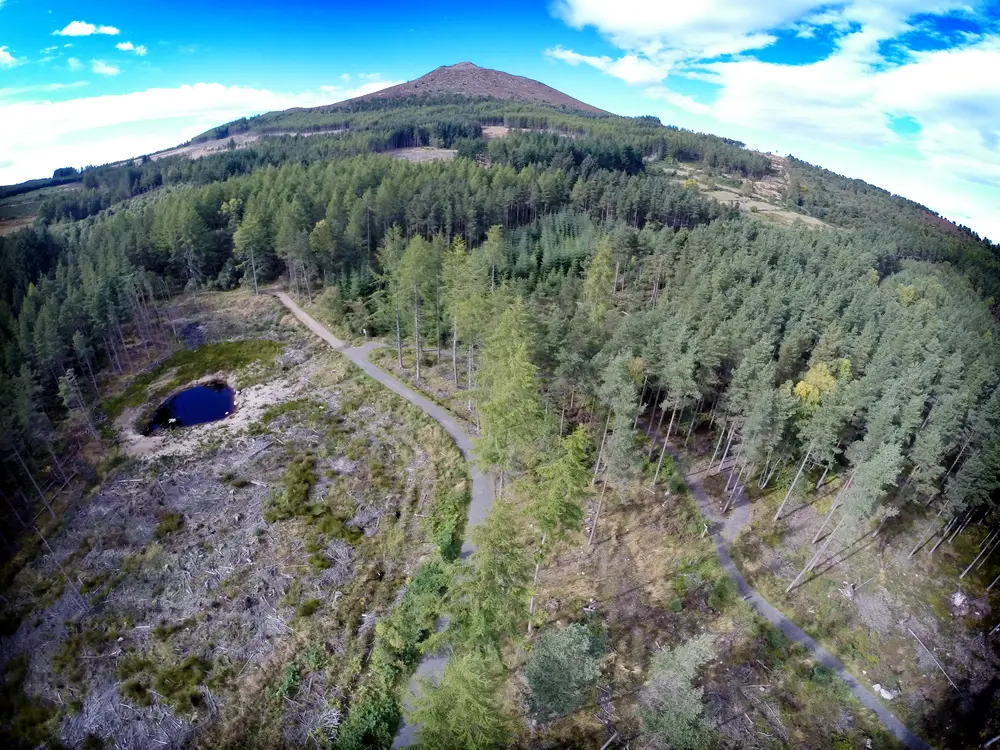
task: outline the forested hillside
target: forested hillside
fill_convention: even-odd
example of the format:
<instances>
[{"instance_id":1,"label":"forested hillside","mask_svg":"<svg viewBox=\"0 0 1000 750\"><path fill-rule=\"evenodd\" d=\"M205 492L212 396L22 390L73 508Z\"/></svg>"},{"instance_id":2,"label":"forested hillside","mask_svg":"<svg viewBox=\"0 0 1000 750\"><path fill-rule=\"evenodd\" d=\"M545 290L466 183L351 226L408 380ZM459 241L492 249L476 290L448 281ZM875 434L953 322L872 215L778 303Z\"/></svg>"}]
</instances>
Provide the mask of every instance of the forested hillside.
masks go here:
<instances>
[{"instance_id":1,"label":"forested hillside","mask_svg":"<svg viewBox=\"0 0 1000 750\"><path fill-rule=\"evenodd\" d=\"M416 387L427 387L432 362L446 382L448 406L477 430L480 461L496 475L501 499L480 533L480 551L460 564L443 604L405 598L426 622L447 611L452 624L431 641L454 654L439 688L423 693L413 714L427 747L492 747L528 737L516 716L523 707L543 724L579 709L604 653L600 626L591 619L563 630L535 611L540 568L574 566L565 550L586 523L592 541L608 516L643 506L647 486L667 492L659 509L683 493L684 477L665 446L671 440L724 469L720 505L777 491L776 522L827 486L823 525L789 541L796 568L779 580L791 593L826 571L824 559L866 537L923 539L913 552L929 557L929 540L975 530L983 575L995 576L1000 494L1000 248L902 198L791 159L780 207L821 219L829 227L779 226L702 195L696 182L672 178L679 162L730 185L750 185L776 175L771 159L732 141L661 126L655 119L594 116L536 105L484 100L404 100L266 115L221 126L205 137L222 138L247 130L317 132L309 137L281 135L198 160L175 158L84 170L84 188L49 200L34 227L0 238L0 440L7 583L27 561L20 544L56 492L74 479L95 487L115 474L102 457L116 442L110 389L128 382L170 334L165 307L191 293L285 287L349 338L383 337ZM700 720L701 694L691 683L713 646L684 625L685 639L640 660L624 681L642 695L629 700L621 735L659 747L774 746L735 734L710 699L712 722ZM429 632L411 633L396 618L375 630L373 656L348 703L338 747L385 746L400 715L397 693ZM987 707L968 719L930 718L948 690L905 714L909 726L942 747L999 731ZM985 656L962 696L980 707L996 706L996 637L972 623ZM734 605L731 591L708 576L668 600L672 613L692 606L694 591L706 581L699 617ZM525 669L524 705L510 697L510 653L534 627L544 628ZM768 655L727 644L729 664L794 657L770 635ZM453 149L453 160L418 163L393 158L396 149L423 146ZM579 666L579 692L546 683L546 674ZM777 744L796 746L822 735L816 726L790 730ZM803 667L811 696L833 677ZM551 743L598 740L577 726ZM997 600L984 585L972 592L986 612ZM682 533L697 547L702 522L691 521ZM470 722L485 728L482 735L461 734ZM863 741L857 724L843 736Z\"/></svg>"}]
</instances>

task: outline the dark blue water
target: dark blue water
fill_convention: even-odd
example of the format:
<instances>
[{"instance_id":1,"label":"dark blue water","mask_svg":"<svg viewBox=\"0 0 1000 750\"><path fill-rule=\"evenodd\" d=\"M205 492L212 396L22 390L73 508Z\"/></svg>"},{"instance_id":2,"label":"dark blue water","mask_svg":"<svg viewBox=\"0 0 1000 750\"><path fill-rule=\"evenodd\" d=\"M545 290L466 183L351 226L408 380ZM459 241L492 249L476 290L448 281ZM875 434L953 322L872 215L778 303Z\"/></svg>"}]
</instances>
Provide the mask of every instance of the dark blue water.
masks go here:
<instances>
[{"instance_id":1,"label":"dark blue water","mask_svg":"<svg viewBox=\"0 0 1000 750\"><path fill-rule=\"evenodd\" d=\"M234 410L234 391L224 382L211 382L191 387L178 393L166 401L154 411L144 433L150 434L162 429L170 429L201 424L222 419Z\"/></svg>"}]
</instances>

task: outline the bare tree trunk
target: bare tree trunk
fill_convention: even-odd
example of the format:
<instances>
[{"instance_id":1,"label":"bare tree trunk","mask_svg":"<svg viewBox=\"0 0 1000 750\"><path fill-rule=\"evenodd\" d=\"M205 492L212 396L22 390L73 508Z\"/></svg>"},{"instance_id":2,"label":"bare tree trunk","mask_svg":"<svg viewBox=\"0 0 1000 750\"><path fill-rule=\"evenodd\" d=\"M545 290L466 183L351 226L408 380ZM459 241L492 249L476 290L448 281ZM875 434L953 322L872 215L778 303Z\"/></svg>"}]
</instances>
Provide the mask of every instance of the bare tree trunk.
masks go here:
<instances>
[{"instance_id":1,"label":"bare tree trunk","mask_svg":"<svg viewBox=\"0 0 1000 750\"><path fill-rule=\"evenodd\" d=\"M437 346L437 364L440 365L441 353L441 325L440 302L440 290L438 290L436 297L436 324Z\"/></svg>"},{"instance_id":2,"label":"bare tree trunk","mask_svg":"<svg viewBox=\"0 0 1000 750\"><path fill-rule=\"evenodd\" d=\"M469 344L469 351L467 369L468 411L471 413L473 409L472 397L473 379L474 347L474 345L471 341Z\"/></svg>"},{"instance_id":3,"label":"bare tree trunk","mask_svg":"<svg viewBox=\"0 0 1000 750\"><path fill-rule=\"evenodd\" d=\"M908 559L913 557L914 554L936 533L935 528L936 523L932 520L927 532L918 542L913 548L908 555ZM943 506L935 518L935 520L938 518L945 512Z\"/></svg>"},{"instance_id":4,"label":"bare tree trunk","mask_svg":"<svg viewBox=\"0 0 1000 750\"><path fill-rule=\"evenodd\" d=\"M255 254L253 248L253 243L249 243L251 244L250 251L250 256L254 289L254 295L256 296L258 293L257 274L255 262Z\"/></svg>"},{"instance_id":5,"label":"bare tree trunk","mask_svg":"<svg viewBox=\"0 0 1000 750\"><path fill-rule=\"evenodd\" d=\"M602 492L600 498L593 525L588 539L587 548L589 550L592 544L600 516L604 498L608 483L606 477L602 487Z\"/></svg>"},{"instance_id":6,"label":"bare tree trunk","mask_svg":"<svg viewBox=\"0 0 1000 750\"><path fill-rule=\"evenodd\" d=\"M529 619L527 632L530 635L532 631L532 623L531 619L533 615L535 607L535 602L539 576L540 573L541 553L539 558L536 562L532 587L532 592L529 603ZM544 547L547 535L543 533L540 552L544 552Z\"/></svg>"},{"instance_id":7,"label":"bare tree trunk","mask_svg":"<svg viewBox=\"0 0 1000 750\"><path fill-rule=\"evenodd\" d=\"M669 441L672 431L675 421L678 409L678 404L676 401L672 410L670 422L668 423L668 427L665 439Z\"/></svg>"},{"instance_id":8,"label":"bare tree trunk","mask_svg":"<svg viewBox=\"0 0 1000 750\"><path fill-rule=\"evenodd\" d=\"M979 553L963 572L962 572L959 577L961 581L973 567L992 545L993 541L997 536L999 532L995 532L988 537L989 540L986 546Z\"/></svg>"},{"instance_id":9,"label":"bare tree trunk","mask_svg":"<svg viewBox=\"0 0 1000 750\"><path fill-rule=\"evenodd\" d=\"M603 435L598 457L593 472L592 485L596 483L596 479L601 463L603 456L603 452L609 428L612 413L609 411L608 417Z\"/></svg>"},{"instance_id":10,"label":"bare tree trunk","mask_svg":"<svg viewBox=\"0 0 1000 750\"><path fill-rule=\"evenodd\" d=\"M43 503L54 520L56 515L27 465L16 446L12 445L12 450L20 466L31 482Z\"/></svg>"},{"instance_id":11,"label":"bare tree trunk","mask_svg":"<svg viewBox=\"0 0 1000 750\"><path fill-rule=\"evenodd\" d=\"M812 540L814 544L817 542L833 515L835 511L839 506L841 497L844 491L846 491L851 484L858 470L857 466L847 481L840 489L821 527Z\"/></svg>"},{"instance_id":12,"label":"bare tree trunk","mask_svg":"<svg viewBox=\"0 0 1000 750\"><path fill-rule=\"evenodd\" d=\"M814 566L836 536L846 519L842 519L837 525L827 538L824 543L814 555L798 575L789 585L785 591L787 595L798 583Z\"/></svg>"},{"instance_id":13,"label":"bare tree trunk","mask_svg":"<svg viewBox=\"0 0 1000 750\"><path fill-rule=\"evenodd\" d=\"M662 422L665 416L665 410L661 409L659 420L653 433L654 437L651 446L647 461L648 460L651 460L653 455L655 451L655 436L659 434L660 429L662 425ZM655 416L655 410L654 413Z\"/></svg>"},{"instance_id":14,"label":"bare tree trunk","mask_svg":"<svg viewBox=\"0 0 1000 750\"><path fill-rule=\"evenodd\" d=\"M648 380L648 375L645 375L640 395L640 404L642 404L646 389L646 384ZM632 429L636 430L639 418L642 413L643 409L641 407L637 412Z\"/></svg>"},{"instance_id":15,"label":"bare tree trunk","mask_svg":"<svg viewBox=\"0 0 1000 750\"><path fill-rule=\"evenodd\" d=\"M659 402L659 396L663 386L658 386L654 398L652 411L646 431L646 437L650 436Z\"/></svg>"},{"instance_id":16,"label":"bare tree trunk","mask_svg":"<svg viewBox=\"0 0 1000 750\"><path fill-rule=\"evenodd\" d=\"M453 344L452 348L453 362L453 371L454 383L457 389L459 386L459 382L457 364L457 316L453 316Z\"/></svg>"},{"instance_id":17,"label":"bare tree trunk","mask_svg":"<svg viewBox=\"0 0 1000 750\"><path fill-rule=\"evenodd\" d=\"M731 447L737 424L736 419L733 419L726 445L724 452L717 469L717 473L722 468L729 454L729 451Z\"/></svg>"},{"instance_id":18,"label":"bare tree trunk","mask_svg":"<svg viewBox=\"0 0 1000 750\"><path fill-rule=\"evenodd\" d=\"M949 477L951 473L955 468L967 448L971 441L971 434L963 444L958 454L941 481L942 486L944 482Z\"/></svg>"},{"instance_id":19,"label":"bare tree trunk","mask_svg":"<svg viewBox=\"0 0 1000 750\"><path fill-rule=\"evenodd\" d=\"M415 301L414 313L415 327L414 335L415 340L416 381L419 385L421 377L421 340L420 299L418 295Z\"/></svg>"},{"instance_id":20,"label":"bare tree trunk","mask_svg":"<svg viewBox=\"0 0 1000 750\"><path fill-rule=\"evenodd\" d=\"M666 450L667 446L667 441L664 439L659 459L657 465L653 481L650 488L655 487L659 475Z\"/></svg>"},{"instance_id":21,"label":"bare tree trunk","mask_svg":"<svg viewBox=\"0 0 1000 750\"><path fill-rule=\"evenodd\" d=\"M402 351L401 330L398 300L395 305L396 333L397 345L398 365L401 370L403 369Z\"/></svg>"},{"instance_id":22,"label":"bare tree trunk","mask_svg":"<svg viewBox=\"0 0 1000 750\"><path fill-rule=\"evenodd\" d=\"M714 462L720 448L725 435L726 429L726 422L724 422L722 428L719 433L719 437L716 446L709 464L709 470L714 464Z\"/></svg>"},{"instance_id":23,"label":"bare tree trunk","mask_svg":"<svg viewBox=\"0 0 1000 750\"><path fill-rule=\"evenodd\" d=\"M773 519L773 521L779 520L781 513L792 494L797 483L807 463L811 453L812 447L810 444L791 485L788 490Z\"/></svg>"},{"instance_id":24,"label":"bare tree trunk","mask_svg":"<svg viewBox=\"0 0 1000 750\"><path fill-rule=\"evenodd\" d=\"M822 472L821 476L816 485L816 489L819 490L822 486L827 475L830 469L830 464L827 464L824 468L823 472Z\"/></svg>"},{"instance_id":25,"label":"bare tree trunk","mask_svg":"<svg viewBox=\"0 0 1000 750\"><path fill-rule=\"evenodd\" d=\"M700 413L700 409L702 402L700 399L692 414L683 445L685 447L687 446L695 424Z\"/></svg>"},{"instance_id":26,"label":"bare tree trunk","mask_svg":"<svg viewBox=\"0 0 1000 750\"><path fill-rule=\"evenodd\" d=\"M930 554L934 554L937 549L946 539L950 530L954 524L958 523L959 517L955 516L948 522L942 531L942 536L935 544L930 551Z\"/></svg>"}]
</instances>

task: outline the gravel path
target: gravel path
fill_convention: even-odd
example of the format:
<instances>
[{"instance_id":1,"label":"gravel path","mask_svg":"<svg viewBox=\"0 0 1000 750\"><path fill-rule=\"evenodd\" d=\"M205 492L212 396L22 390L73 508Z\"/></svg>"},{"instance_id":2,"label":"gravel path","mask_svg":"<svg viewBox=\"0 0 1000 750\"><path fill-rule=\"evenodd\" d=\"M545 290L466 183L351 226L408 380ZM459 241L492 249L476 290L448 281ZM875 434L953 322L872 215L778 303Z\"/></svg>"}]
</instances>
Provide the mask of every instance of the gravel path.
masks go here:
<instances>
[{"instance_id":1,"label":"gravel path","mask_svg":"<svg viewBox=\"0 0 1000 750\"><path fill-rule=\"evenodd\" d=\"M789 619L768 602L748 584L730 557L729 547L740 531L750 520L749 498L741 491L728 517L722 515L701 484L702 471L691 471L686 468L680 454L669 444L667 449L683 472L686 482L702 514L710 524L710 532L722 566L734 581L741 596L762 616L793 642L804 645L822 665L837 672L851 691L865 706L873 711L886 729L910 750L932 750L930 746L910 730L846 669L844 665Z\"/></svg>"},{"instance_id":2,"label":"gravel path","mask_svg":"<svg viewBox=\"0 0 1000 750\"><path fill-rule=\"evenodd\" d=\"M494 497L492 478L478 468L472 448L472 439L452 415L438 405L417 393L369 361L370 352L383 345L377 342L371 342L359 347L353 347L331 334L328 329L299 307L297 303L284 292L274 292L279 300L310 330L357 365L375 380L415 405L438 422L454 440L468 463L472 484L471 500L461 556L465 558L475 550L470 538L470 530L485 519ZM403 698L407 706L416 687L418 678L440 676L447 661L447 655L429 655L423 658L411 680L409 693ZM403 722L392 747L406 747L414 742L414 727ZM439 625L439 631L447 623L443 621Z\"/></svg>"}]
</instances>

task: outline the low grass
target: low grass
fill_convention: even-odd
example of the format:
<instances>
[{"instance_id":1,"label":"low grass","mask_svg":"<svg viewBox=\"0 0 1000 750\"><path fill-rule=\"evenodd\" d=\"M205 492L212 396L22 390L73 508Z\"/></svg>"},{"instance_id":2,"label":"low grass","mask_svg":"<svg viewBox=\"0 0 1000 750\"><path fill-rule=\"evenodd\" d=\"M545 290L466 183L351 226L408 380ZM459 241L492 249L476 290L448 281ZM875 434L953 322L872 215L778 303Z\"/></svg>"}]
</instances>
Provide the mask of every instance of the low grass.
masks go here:
<instances>
[{"instance_id":1,"label":"low grass","mask_svg":"<svg viewBox=\"0 0 1000 750\"><path fill-rule=\"evenodd\" d=\"M126 409L139 406L148 401L163 397L176 388L211 373L236 371L258 361L270 367L282 349L281 343L268 340L245 340L213 343L190 350L176 352L152 369L137 376L121 394L105 399L103 405L105 414L113 421Z\"/></svg>"}]
</instances>

